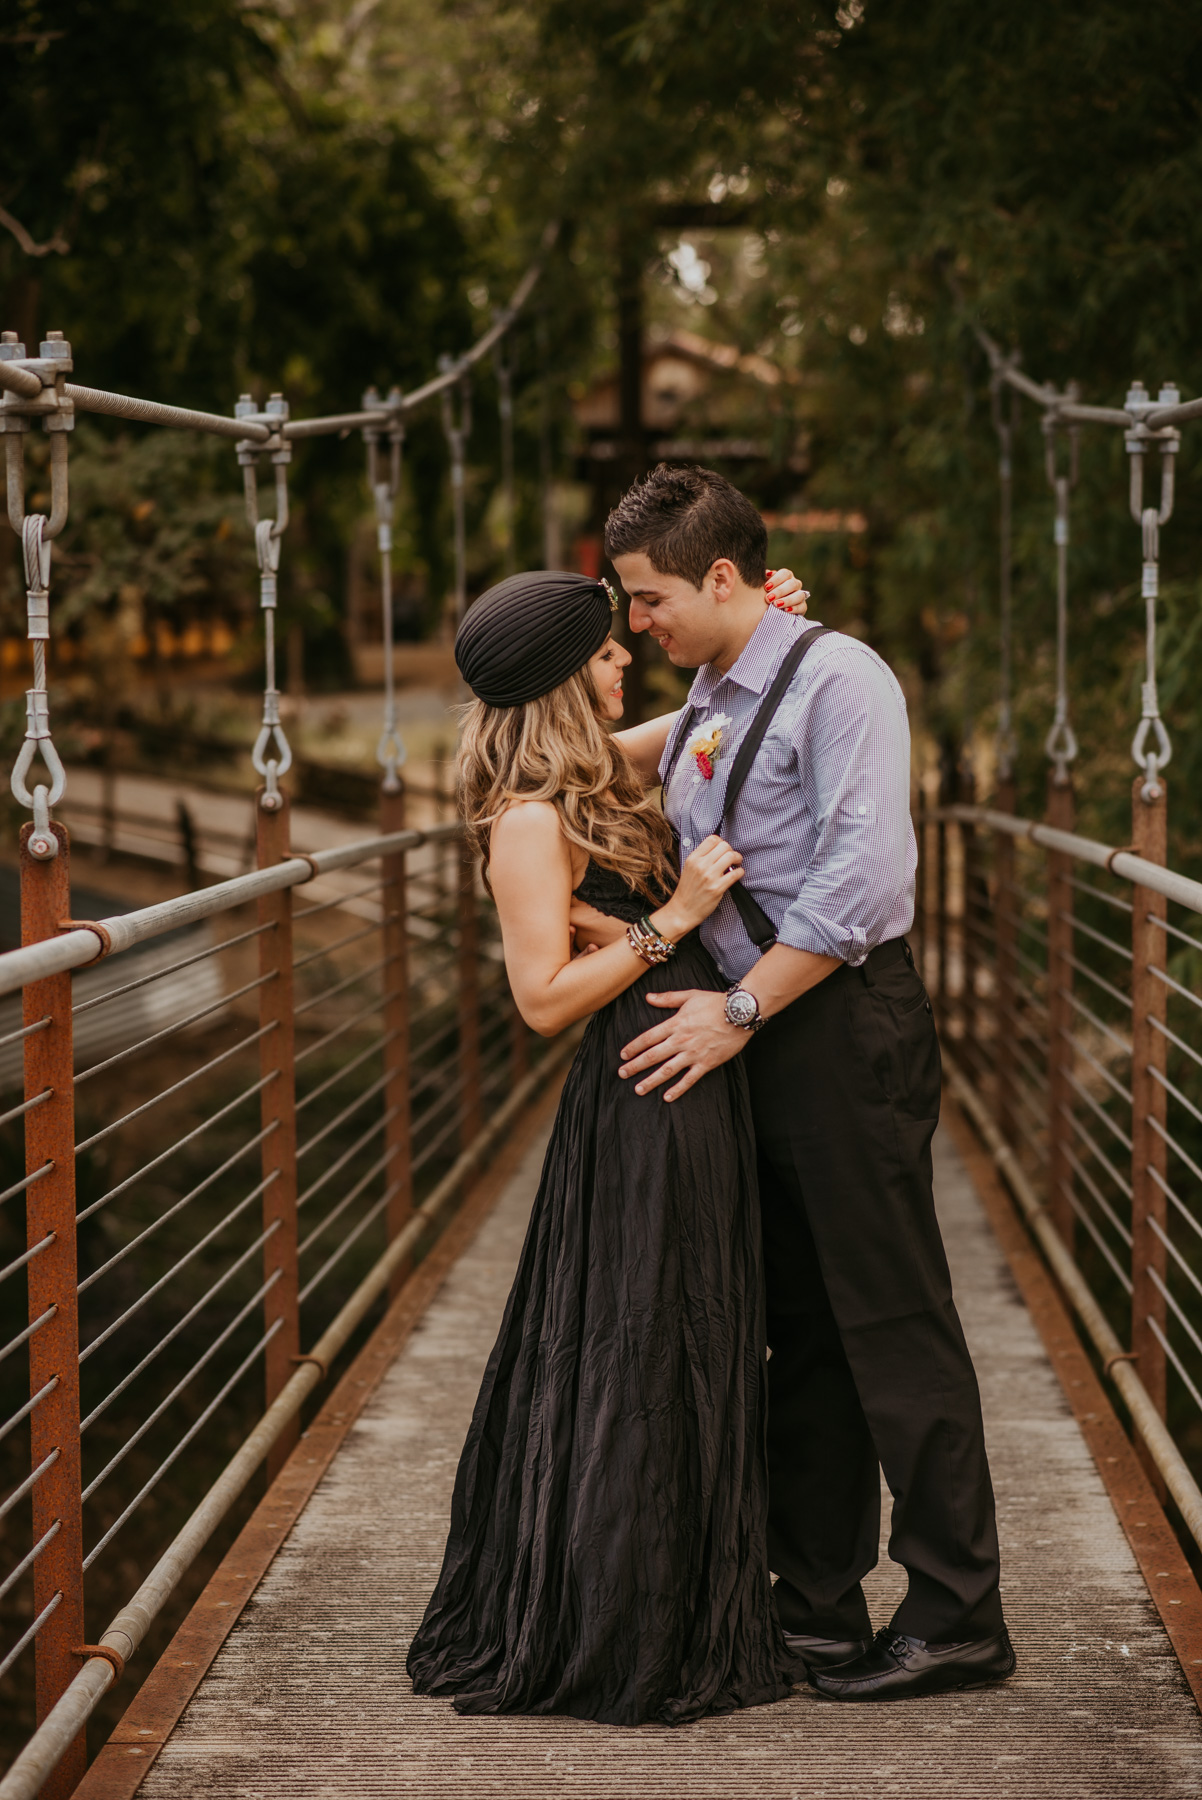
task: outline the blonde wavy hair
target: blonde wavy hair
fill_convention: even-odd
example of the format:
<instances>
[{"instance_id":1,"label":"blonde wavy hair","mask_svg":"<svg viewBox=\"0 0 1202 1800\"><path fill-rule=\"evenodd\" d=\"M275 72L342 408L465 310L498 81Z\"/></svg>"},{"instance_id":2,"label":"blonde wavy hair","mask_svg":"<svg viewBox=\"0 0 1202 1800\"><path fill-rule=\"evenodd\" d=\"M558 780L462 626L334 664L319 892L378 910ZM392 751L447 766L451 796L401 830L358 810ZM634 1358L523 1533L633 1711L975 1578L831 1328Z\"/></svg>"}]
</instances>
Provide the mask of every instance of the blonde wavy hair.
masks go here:
<instances>
[{"instance_id":1,"label":"blonde wavy hair","mask_svg":"<svg viewBox=\"0 0 1202 1800\"><path fill-rule=\"evenodd\" d=\"M458 800L471 838L483 858L486 882L492 829L505 809L515 801L544 800L555 806L565 840L607 869L617 872L633 891L651 894L670 891L677 881L671 831L655 799L647 793L626 752L604 728L588 673L582 669L544 696L514 707L493 707L477 699L466 708L456 763Z\"/></svg>"}]
</instances>

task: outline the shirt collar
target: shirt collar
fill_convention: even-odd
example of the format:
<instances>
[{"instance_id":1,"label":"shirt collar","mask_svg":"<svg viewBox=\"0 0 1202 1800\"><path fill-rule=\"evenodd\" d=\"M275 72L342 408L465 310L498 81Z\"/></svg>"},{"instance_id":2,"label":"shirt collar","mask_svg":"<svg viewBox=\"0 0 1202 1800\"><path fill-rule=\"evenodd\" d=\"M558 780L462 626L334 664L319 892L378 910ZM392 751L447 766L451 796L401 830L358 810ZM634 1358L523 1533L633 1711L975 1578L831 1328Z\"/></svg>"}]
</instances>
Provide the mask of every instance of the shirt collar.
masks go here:
<instances>
[{"instance_id":1,"label":"shirt collar","mask_svg":"<svg viewBox=\"0 0 1202 1800\"><path fill-rule=\"evenodd\" d=\"M724 680L732 682L752 693L762 695L779 666L787 650L804 627L803 621L770 605L734 664L724 675L714 664L705 664L697 673L689 697L693 705L706 705Z\"/></svg>"}]
</instances>

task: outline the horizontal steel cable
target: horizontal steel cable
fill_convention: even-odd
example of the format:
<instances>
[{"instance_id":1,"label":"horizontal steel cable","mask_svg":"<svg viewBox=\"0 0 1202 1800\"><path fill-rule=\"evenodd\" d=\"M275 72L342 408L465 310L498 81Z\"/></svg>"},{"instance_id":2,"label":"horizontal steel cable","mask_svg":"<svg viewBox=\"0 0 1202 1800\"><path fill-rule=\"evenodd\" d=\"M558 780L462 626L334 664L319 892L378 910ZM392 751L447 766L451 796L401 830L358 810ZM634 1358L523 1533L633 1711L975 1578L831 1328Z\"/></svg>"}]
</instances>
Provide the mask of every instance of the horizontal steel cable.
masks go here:
<instances>
[{"instance_id":1,"label":"horizontal steel cable","mask_svg":"<svg viewBox=\"0 0 1202 1800\"><path fill-rule=\"evenodd\" d=\"M1182 1039L1161 1021L1153 1016L1149 1015L1148 1023L1176 1047L1202 1068L1202 1055Z\"/></svg>"},{"instance_id":2,"label":"horizontal steel cable","mask_svg":"<svg viewBox=\"0 0 1202 1800\"><path fill-rule=\"evenodd\" d=\"M40 1020L13 1030L0 1037L0 1048L7 1046L11 1043L25 1039L49 1027L52 1022L52 1018L48 1015Z\"/></svg>"},{"instance_id":3,"label":"horizontal steel cable","mask_svg":"<svg viewBox=\"0 0 1202 1800\"><path fill-rule=\"evenodd\" d=\"M1115 1137L1130 1154L1133 1148L1131 1139L1092 1096L1071 1070L1065 1069L1063 1074L1075 1093L1088 1105L1098 1119L1103 1122Z\"/></svg>"},{"instance_id":4,"label":"horizontal steel cable","mask_svg":"<svg viewBox=\"0 0 1202 1800\"><path fill-rule=\"evenodd\" d=\"M27 1572L62 1529L62 1519L56 1519L38 1541L13 1569L0 1585L0 1600L16 1585L23 1574Z\"/></svg>"},{"instance_id":5,"label":"horizontal steel cable","mask_svg":"<svg viewBox=\"0 0 1202 1800\"><path fill-rule=\"evenodd\" d=\"M330 900L302 908L294 908L293 919L295 924L314 916L344 905L349 901L380 892L381 882L377 879Z\"/></svg>"},{"instance_id":6,"label":"horizontal steel cable","mask_svg":"<svg viewBox=\"0 0 1202 1800\"><path fill-rule=\"evenodd\" d=\"M1133 1004L1131 998L1101 976L1072 954L1064 954L1064 959L1073 969L1109 995L1127 1009L1131 1010Z\"/></svg>"},{"instance_id":7,"label":"horizontal steel cable","mask_svg":"<svg viewBox=\"0 0 1202 1800\"><path fill-rule=\"evenodd\" d=\"M97 1074L112 1068L228 1005L237 999L278 978L278 971L273 970L231 991L213 1002L176 1021L161 1030L151 1034L125 1049L75 1075L76 1086Z\"/></svg>"},{"instance_id":8,"label":"horizontal steel cable","mask_svg":"<svg viewBox=\"0 0 1202 1800\"><path fill-rule=\"evenodd\" d=\"M0 1678L4 1675L17 1659L20 1654L35 1637L45 1623L61 1603L63 1596L60 1589L31 1624L0 1663Z\"/></svg>"},{"instance_id":9,"label":"horizontal steel cable","mask_svg":"<svg viewBox=\"0 0 1202 1800\"><path fill-rule=\"evenodd\" d=\"M1049 1160L1047 1147L1040 1139L1024 1126L1021 1117L1016 1117L1014 1122L1018 1130L1039 1162L1046 1164Z\"/></svg>"},{"instance_id":10,"label":"horizontal steel cable","mask_svg":"<svg viewBox=\"0 0 1202 1800\"><path fill-rule=\"evenodd\" d=\"M0 1349L0 1362L2 1362L31 1338L46 1324L57 1315L57 1305L52 1305L36 1319Z\"/></svg>"},{"instance_id":11,"label":"horizontal steel cable","mask_svg":"<svg viewBox=\"0 0 1202 1800\"><path fill-rule=\"evenodd\" d=\"M1122 1222L1069 1144L1064 1144L1064 1153L1072 1168L1091 1196L1101 1212L1129 1251L1134 1241L1132 1233Z\"/></svg>"},{"instance_id":12,"label":"horizontal steel cable","mask_svg":"<svg viewBox=\"0 0 1202 1800\"><path fill-rule=\"evenodd\" d=\"M1153 1066L1149 1066L1146 1072L1189 1112L1195 1120L1202 1124L1202 1111L1166 1076Z\"/></svg>"},{"instance_id":13,"label":"horizontal steel cable","mask_svg":"<svg viewBox=\"0 0 1202 1800\"><path fill-rule=\"evenodd\" d=\"M44 1474L58 1461L61 1454L61 1449L56 1446L0 1504L0 1519L4 1518L32 1489Z\"/></svg>"},{"instance_id":14,"label":"horizontal steel cable","mask_svg":"<svg viewBox=\"0 0 1202 1800\"><path fill-rule=\"evenodd\" d=\"M1079 1056L1091 1066L1107 1083L1118 1097L1130 1106L1133 1102L1132 1091L1115 1078L1105 1066L1088 1051L1069 1028L1059 1027L1059 1036L1071 1046L1075 1054Z\"/></svg>"},{"instance_id":15,"label":"horizontal steel cable","mask_svg":"<svg viewBox=\"0 0 1202 1800\"><path fill-rule=\"evenodd\" d=\"M0 1442L33 1411L37 1405L59 1385L59 1375L54 1375L0 1427ZM0 1595L5 1591L0 1588Z\"/></svg>"},{"instance_id":16,"label":"horizontal steel cable","mask_svg":"<svg viewBox=\"0 0 1202 1800\"><path fill-rule=\"evenodd\" d=\"M178 1150L196 1139L278 1078L279 1070L273 1070L249 1086L187 1133L175 1140L155 1157L83 1210L77 1217L80 1222L162 1163ZM77 1155L100 1141L191 1081L202 1070L193 1073L142 1106L129 1113L75 1147ZM254 1035L253 1041L275 1027L274 1023ZM235 1049L242 1050L246 1044L240 1043Z\"/></svg>"},{"instance_id":17,"label":"horizontal steel cable","mask_svg":"<svg viewBox=\"0 0 1202 1800\"><path fill-rule=\"evenodd\" d=\"M31 1248L27 1250L0 1270L0 1282L18 1272L43 1253L57 1240L57 1233L50 1232Z\"/></svg>"},{"instance_id":18,"label":"horizontal steel cable","mask_svg":"<svg viewBox=\"0 0 1202 1800\"><path fill-rule=\"evenodd\" d=\"M1168 1312L1173 1315L1191 1341L1196 1351L1202 1356L1202 1339L1186 1314L1156 1270L1149 1265L1147 1273L1165 1302Z\"/></svg>"},{"instance_id":19,"label":"horizontal steel cable","mask_svg":"<svg viewBox=\"0 0 1202 1800\"><path fill-rule=\"evenodd\" d=\"M49 1088L0 1115L0 1127L28 1113L46 1102L52 1097L54 1090Z\"/></svg>"},{"instance_id":20,"label":"horizontal steel cable","mask_svg":"<svg viewBox=\"0 0 1202 1800\"><path fill-rule=\"evenodd\" d=\"M1081 1203L1070 1182L1061 1180L1060 1190L1068 1201L1072 1210L1083 1225L1119 1281L1128 1297L1133 1293L1133 1282L1115 1256L1088 1212Z\"/></svg>"},{"instance_id":21,"label":"horizontal steel cable","mask_svg":"<svg viewBox=\"0 0 1202 1800\"><path fill-rule=\"evenodd\" d=\"M335 940L328 945L320 946L294 959L293 964L294 972L323 957L331 956L338 950L369 936L378 935L384 921L373 922Z\"/></svg>"},{"instance_id":22,"label":"horizontal steel cable","mask_svg":"<svg viewBox=\"0 0 1202 1800\"><path fill-rule=\"evenodd\" d=\"M384 996L375 996L366 1006L326 1032L311 1044L296 1052L294 1059L294 1066L298 1066L310 1057L318 1053L345 1032L364 1019L380 1011L384 1001Z\"/></svg>"},{"instance_id":23,"label":"horizontal steel cable","mask_svg":"<svg viewBox=\"0 0 1202 1800\"><path fill-rule=\"evenodd\" d=\"M299 1004L294 1008L294 1016L299 1016L358 982L363 981L378 973L400 959L399 953L393 953L370 965L361 971L357 971Z\"/></svg>"},{"instance_id":24,"label":"horizontal steel cable","mask_svg":"<svg viewBox=\"0 0 1202 1800\"><path fill-rule=\"evenodd\" d=\"M1089 1131L1083 1121L1078 1118L1071 1108L1062 1104L1060 1110L1077 1136L1096 1160L1104 1169L1128 1201L1133 1200L1133 1185L1119 1171Z\"/></svg>"},{"instance_id":25,"label":"horizontal steel cable","mask_svg":"<svg viewBox=\"0 0 1202 1800\"><path fill-rule=\"evenodd\" d=\"M1082 892L1101 900L1115 909L1129 915L1133 913L1133 904L1120 897L1106 892L1095 885L1074 877L1067 877L1068 885L1077 891Z\"/></svg>"},{"instance_id":26,"label":"horizontal steel cable","mask_svg":"<svg viewBox=\"0 0 1202 1800\"><path fill-rule=\"evenodd\" d=\"M1078 915L1070 912L1058 912L1058 919L1070 925L1075 932L1080 932L1129 961L1133 961L1133 953L1131 949L1082 921Z\"/></svg>"},{"instance_id":27,"label":"horizontal steel cable","mask_svg":"<svg viewBox=\"0 0 1202 1800\"><path fill-rule=\"evenodd\" d=\"M356 1155L396 1117L400 1109L395 1106L386 1111L366 1129L352 1145L341 1153L335 1161L327 1165L316 1179L297 1199L297 1213L324 1185L343 1169Z\"/></svg>"},{"instance_id":28,"label":"horizontal steel cable","mask_svg":"<svg viewBox=\"0 0 1202 1800\"><path fill-rule=\"evenodd\" d=\"M1147 1172L1181 1216L1199 1238L1202 1239L1202 1224L1193 1214L1171 1186L1152 1165L1148 1165Z\"/></svg>"},{"instance_id":29,"label":"horizontal steel cable","mask_svg":"<svg viewBox=\"0 0 1202 1800\"><path fill-rule=\"evenodd\" d=\"M1202 940L1171 924L1157 915L1149 913L1146 917L1146 922L1156 926L1175 938L1198 950L1202 950Z\"/></svg>"},{"instance_id":30,"label":"horizontal steel cable","mask_svg":"<svg viewBox=\"0 0 1202 1800\"><path fill-rule=\"evenodd\" d=\"M55 1165L53 1161L49 1161L36 1170L0 1193L0 1204L25 1191L37 1182L43 1179L54 1169Z\"/></svg>"},{"instance_id":31,"label":"horizontal steel cable","mask_svg":"<svg viewBox=\"0 0 1202 1800\"><path fill-rule=\"evenodd\" d=\"M250 929L117 987L71 1006L73 1015L78 1016L190 966L213 957L249 939L278 928L278 921L274 920Z\"/></svg>"},{"instance_id":32,"label":"horizontal steel cable","mask_svg":"<svg viewBox=\"0 0 1202 1800\"><path fill-rule=\"evenodd\" d=\"M311 1295L358 1239L384 1210L401 1185L399 1180L390 1185L365 1216L343 1241L300 1292L298 1301L303 1302Z\"/></svg>"},{"instance_id":33,"label":"horizontal steel cable","mask_svg":"<svg viewBox=\"0 0 1202 1800\"><path fill-rule=\"evenodd\" d=\"M1014 925L1017 931L1033 938L1038 943L1046 948L1047 942L1047 934L1045 930L1032 923L1021 915L999 908L997 915L999 919Z\"/></svg>"},{"instance_id":34,"label":"horizontal steel cable","mask_svg":"<svg viewBox=\"0 0 1202 1800\"><path fill-rule=\"evenodd\" d=\"M411 1176L416 1176L438 1152L449 1137L461 1129L460 1119L456 1115L445 1124L441 1130L425 1145L420 1153L412 1158L411 1167Z\"/></svg>"},{"instance_id":35,"label":"horizontal steel cable","mask_svg":"<svg viewBox=\"0 0 1202 1800\"><path fill-rule=\"evenodd\" d=\"M419 1112L414 1112L411 1119L411 1133L415 1138L429 1122L436 1117L451 1103L459 1100L464 1084L464 1077L461 1072L453 1079L447 1082L435 1099Z\"/></svg>"},{"instance_id":36,"label":"horizontal steel cable","mask_svg":"<svg viewBox=\"0 0 1202 1800\"><path fill-rule=\"evenodd\" d=\"M1154 1318L1148 1316L1147 1323L1157 1339L1169 1362L1179 1376L1200 1412L1202 1412L1202 1395L1189 1375Z\"/></svg>"},{"instance_id":37,"label":"horizontal steel cable","mask_svg":"<svg viewBox=\"0 0 1202 1800\"><path fill-rule=\"evenodd\" d=\"M1150 963L1146 965L1148 972L1156 977L1180 996L1188 1001L1197 1008L1202 1009L1202 999L1176 981L1164 971Z\"/></svg>"},{"instance_id":38,"label":"horizontal steel cable","mask_svg":"<svg viewBox=\"0 0 1202 1800\"><path fill-rule=\"evenodd\" d=\"M263 1179L236 1207L221 1220L115 1320L85 1346L79 1353L79 1363L83 1363L110 1337L134 1315L218 1235L246 1210L270 1184L279 1178L280 1171L276 1170ZM271 1229L278 1229L281 1221L275 1221Z\"/></svg>"},{"instance_id":39,"label":"horizontal steel cable","mask_svg":"<svg viewBox=\"0 0 1202 1800\"><path fill-rule=\"evenodd\" d=\"M203 1178L201 1182L174 1203L122 1247L106 1262L93 1271L79 1283L77 1291L81 1294L205 1191L252 1149L278 1128L278 1121L272 1121L235 1151L220 1165Z\"/></svg>"},{"instance_id":40,"label":"horizontal steel cable","mask_svg":"<svg viewBox=\"0 0 1202 1800\"><path fill-rule=\"evenodd\" d=\"M1011 1052L1028 1076L1034 1088L1045 1095L1049 1092L1050 1084L1044 1072L1039 1070L1024 1053L1018 1040L1024 1038L1046 1054L1046 1047L1025 1032L1017 1032L1010 1046Z\"/></svg>"},{"instance_id":41,"label":"horizontal steel cable","mask_svg":"<svg viewBox=\"0 0 1202 1800\"><path fill-rule=\"evenodd\" d=\"M151 1349L93 1409L80 1423L81 1436L118 1396L125 1391L132 1383L195 1318L281 1227L281 1220L275 1220L245 1249L209 1289L154 1345Z\"/></svg>"},{"instance_id":42,"label":"horizontal steel cable","mask_svg":"<svg viewBox=\"0 0 1202 1800\"><path fill-rule=\"evenodd\" d=\"M416 1033L417 1029L431 1016L443 1012L454 1004L455 996L453 992L412 1013L408 1022L411 1036ZM419 1054L428 1053L431 1047L458 1029L458 1018L456 1013L434 1032L427 1034L417 1048Z\"/></svg>"},{"instance_id":43,"label":"horizontal steel cable","mask_svg":"<svg viewBox=\"0 0 1202 1800\"><path fill-rule=\"evenodd\" d=\"M460 1059L461 1051L457 1045L432 1068L423 1072L418 1080L412 1084L410 1093L411 1103L415 1101L431 1087L436 1087L444 1078L450 1070L456 1067ZM452 1033L457 1032L457 1020L448 1030L433 1035L427 1042L423 1049Z\"/></svg>"},{"instance_id":44,"label":"horizontal steel cable","mask_svg":"<svg viewBox=\"0 0 1202 1800\"><path fill-rule=\"evenodd\" d=\"M84 1558L82 1567L86 1571L144 1499L153 1489L246 1372L285 1322L281 1319L274 1322L218 1393L196 1420L159 1468L105 1534Z\"/></svg>"},{"instance_id":45,"label":"horizontal steel cable","mask_svg":"<svg viewBox=\"0 0 1202 1800\"><path fill-rule=\"evenodd\" d=\"M338 1114L307 1139L303 1146L298 1146L296 1155L297 1163L368 1100L375 1096L394 1076L394 1071L387 1070L366 1088Z\"/></svg>"},{"instance_id":46,"label":"horizontal steel cable","mask_svg":"<svg viewBox=\"0 0 1202 1800\"><path fill-rule=\"evenodd\" d=\"M1148 1115L1146 1121L1180 1160L1185 1164L1200 1182L1202 1182L1202 1169L1153 1115Z\"/></svg>"},{"instance_id":47,"label":"horizontal steel cable","mask_svg":"<svg viewBox=\"0 0 1202 1800\"><path fill-rule=\"evenodd\" d=\"M395 1027L391 1030L376 1035L371 1043L320 1083L312 1090L296 1100L295 1110L298 1114L371 1057L378 1054L400 1034L400 1027Z\"/></svg>"},{"instance_id":48,"label":"horizontal steel cable","mask_svg":"<svg viewBox=\"0 0 1202 1800\"><path fill-rule=\"evenodd\" d=\"M1111 1041L1124 1056L1130 1058L1132 1051L1131 1041L1124 1038L1095 1014L1071 989L1061 987L1058 991L1060 997L1064 998L1100 1032Z\"/></svg>"},{"instance_id":49,"label":"horizontal steel cable","mask_svg":"<svg viewBox=\"0 0 1202 1800\"><path fill-rule=\"evenodd\" d=\"M80 1501L87 1502L110 1474L180 1395L282 1276L283 1270L277 1269L205 1349L192 1367L159 1403L106 1465L82 1492Z\"/></svg>"},{"instance_id":50,"label":"horizontal steel cable","mask_svg":"<svg viewBox=\"0 0 1202 1800\"><path fill-rule=\"evenodd\" d=\"M1202 1282L1178 1249L1173 1243L1154 1215L1149 1214L1148 1223L1195 1290L1202 1298ZM1182 1320L1190 1331L1200 1351L1202 1351L1202 1339L1198 1338L1193 1326L1182 1316ZM1148 1272L1154 1281L1159 1284L1158 1272L1149 1266ZM1166 1299L1173 1305L1173 1299L1166 1286L1163 1291Z\"/></svg>"},{"instance_id":51,"label":"horizontal steel cable","mask_svg":"<svg viewBox=\"0 0 1202 1800\"><path fill-rule=\"evenodd\" d=\"M298 1256L305 1254L316 1241L353 1202L370 1182L400 1153L401 1145L395 1144L386 1148L384 1152L298 1246L297 1252Z\"/></svg>"},{"instance_id":52,"label":"horizontal steel cable","mask_svg":"<svg viewBox=\"0 0 1202 1800\"><path fill-rule=\"evenodd\" d=\"M1025 986L1017 976L999 976L999 986L1003 994L1007 992L1025 1008L1029 1009L1045 1021L1051 1018L1047 1004L1030 988ZM1045 971L1037 968L1036 972L1042 980Z\"/></svg>"}]
</instances>

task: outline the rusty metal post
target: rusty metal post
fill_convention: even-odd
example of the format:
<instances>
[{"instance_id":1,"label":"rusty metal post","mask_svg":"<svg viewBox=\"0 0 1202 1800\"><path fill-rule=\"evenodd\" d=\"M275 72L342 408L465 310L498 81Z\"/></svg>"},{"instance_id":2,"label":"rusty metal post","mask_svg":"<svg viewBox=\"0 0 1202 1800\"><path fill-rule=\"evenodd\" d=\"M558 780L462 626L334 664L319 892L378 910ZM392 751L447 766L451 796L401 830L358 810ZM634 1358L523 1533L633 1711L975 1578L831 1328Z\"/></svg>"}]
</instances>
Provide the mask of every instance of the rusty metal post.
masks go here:
<instances>
[{"instance_id":1,"label":"rusty metal post","mask_svg":"<svg viewBox=\"0 0 1202 1800\"><path fill-rule=\"evenodd\" d=\"M297 1237L297 1146L294 1040L293 919L292 891L288 889L260 898L257 921L264 927L258 938L260 976L268 977L259 989L259 1026L268 1028L260 1039L261 1123L266 1132L261 1149L263 1228L272 1232L264 1244L264 1280L276 1278L264 1298L264 1328L283 1322L265 1350L266 1403L270 1406L294 1371L300 1350ZM283 794L274 810L263 807L264 788L256 797L257 867L266 868L286 859L290 852L290 802ZM287 1459L299 1433L299 1421L272 1450L267 1469L269 1483Z\"/></svg>"},{"instance_id":2,"label":"rusty metal post","mask_svg":"<svg viewBox=\"0 0 1202 1800\"><path fill-rule=\"evenodd\" d=\"M941 1029L946 1033L950 1033L951 1018L948 985L949 956L948 929L948 831L946 822L940 817L934 826L936 851L935 899L936 913L935 954L937 1007ZM944 805L944 796L940 793L940 806Z\"/></svg>"},{"instance_id":3,"label":"rusty metal post","mask_svg":"<svg viewBox=\"0 0 1202 1800\"><path fill-rule=\"evenodd\" d=\"M1049 1013L1047 1059L1048 1087L1048 1207L1057 1229L1071 1249L1075 1237L1073 1209L1067 1196L1072 1184L1072 1169L1068 1157L1068 1117L1072 1110L1072 1090L1069 1080L1073 1064L1071 1007L1073 936L1073 891L1070 883L1072 858L1057 852L1047 853L1047 999ZM1054 770L1048 777L1047 823L1054 828L1072 833L1076 819L1072 780L1057 781Z\"/></svg>"},{"instance_id":4,"label":"rusty metal post","mask_svg":"<svg viewBox=\"0 0 1202 1800\"><path fill-rule=\"evenodd\" d=\"M482 1128L480 1026L479 939L476 885L476 858L465 835L458 845L458 995L461 1147L466 1148Z\"/></svg>"},{"instance_id":5,"label":"rusty metal post","mask_svg":"<svg viewBox=\"0 0 1202 1800\"><path fill-rule=\"evenodd\" d=\"M35 1639L36 1717L40 1725L82 1666L75 1652L84 1643L84 1625L75 1174L74 1086L71 975L61 973L25 987L22 1020L27 1027L49 1017L51 1024L24 1040L25 1100L47 1093L51 1096L25 1116L26 1174L52 1164L52 1171L27 1191L27 1248L32 1249L51 1235L54 1242L28 1265L29 1323L54 1308L54 1316L29 1341L30 1395L38 1394L52 1379L56 1385L31 1414L31 1469L56 1458L32 1489L33 1543L57 1525L57 1533L33 1566L34 1617L63 1596ZM52 861L36 860L27 852L34 825L22 826L20 860L22 944L56 937L60 922L70 917L68 832L61 824L49 826L60 847ZM83 1776L86 1763L86 1739L82 1731L41 1791L52 1800L65 1800Z\"/></svg>"},{"instance_id":6,"label":"rusty metal post","mask_svg":"<svg viewBox=\"0 0 1202 1800\"><path fill-rule=\"evenodd\" d=\"M1132 1235L1132 1350L1138 1358L1137 1371L1162 1418L1166 1407L1166 1358L1151 1323L1166 1333L1167 1317L1162 1285L1167 1279L1166 1248L1161 1234L1167 1231L1167 1200L1155 1176L1164 1179L1167 1169L1167 1148L1163 1134L1166 1123L1166 1090L1155 1074L1165 1075L1167 1041L1154 1022L1166 1020L1167 989L1149 971L1149 965L1164 967L1167 951L1166 933L1151 921L1167 919L1167 899L1149 889L1137 885L1132 892ZM1147 778L1140 774L1133 783L1133 848L1137 855L1164 867L1167 860L1167 793L1164 775L1157 774L1158 795L1149 801L1141 797Z\"/></svg>"},{"instance_id":7,"label":"rusty metal post","mask_svg":"<svg viewBox=\"0 0 1202 1800\"><path fill-rule=\"evenodd\" d=\"M386 1183L395 1186L387 1211L386 1229L389 1242L400 1234L412 1214L411 1077L410 1015L406 854L401 852L383 858L382 878L384 981L384 1070L388 1077L382 1094L388 1122L385 1127ZM381 791L381 832L386 834L404 829L406 808L404 788L398 779L394 792L385 784ZM389 1292L395 1298L409 1273L408 1264L394 1272Z\"/></svg>"},{"instance_id":8,"label":"rusty metal post","mask_svg":"<svg viewBox=\"0 0 1202 1800\"><path fill-rule=\"evenodd\" d=\"M996 1114L1002 1135L1010 1145L1017 1146L1014 1046L1018 1022L1015 1001L1017 974L1017 950L1015 876L1015 842L1008 832L995 832L994 841L995 988L993 1018ZM1008 775L999 781L995 801L996 810L1013 814L1016 799L1014 779Z\"/></svg>"}]
</instances>

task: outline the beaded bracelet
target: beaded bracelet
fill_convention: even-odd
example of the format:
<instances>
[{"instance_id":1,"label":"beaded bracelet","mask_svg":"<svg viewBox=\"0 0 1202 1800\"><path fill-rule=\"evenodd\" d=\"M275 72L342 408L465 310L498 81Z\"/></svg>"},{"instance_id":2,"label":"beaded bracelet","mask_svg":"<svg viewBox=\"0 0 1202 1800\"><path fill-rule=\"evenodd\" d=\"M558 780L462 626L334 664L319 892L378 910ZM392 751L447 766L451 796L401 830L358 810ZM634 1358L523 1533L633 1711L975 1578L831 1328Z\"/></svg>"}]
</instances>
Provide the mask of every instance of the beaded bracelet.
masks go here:
<instances>
[{"instance_id":1,"label":"beaded bracelet","mask_svg":"<svg viewBox=\"0 0 1202 1800\"><path fill-rule=\"evenodd\" d=\"M651 967L666 962L677 950L676 943L668 939L653 925L648 916L644 915L637 924L631 923L627 925L626 934L630 946L639 957Z\"/></svg>"}]
</instances>

